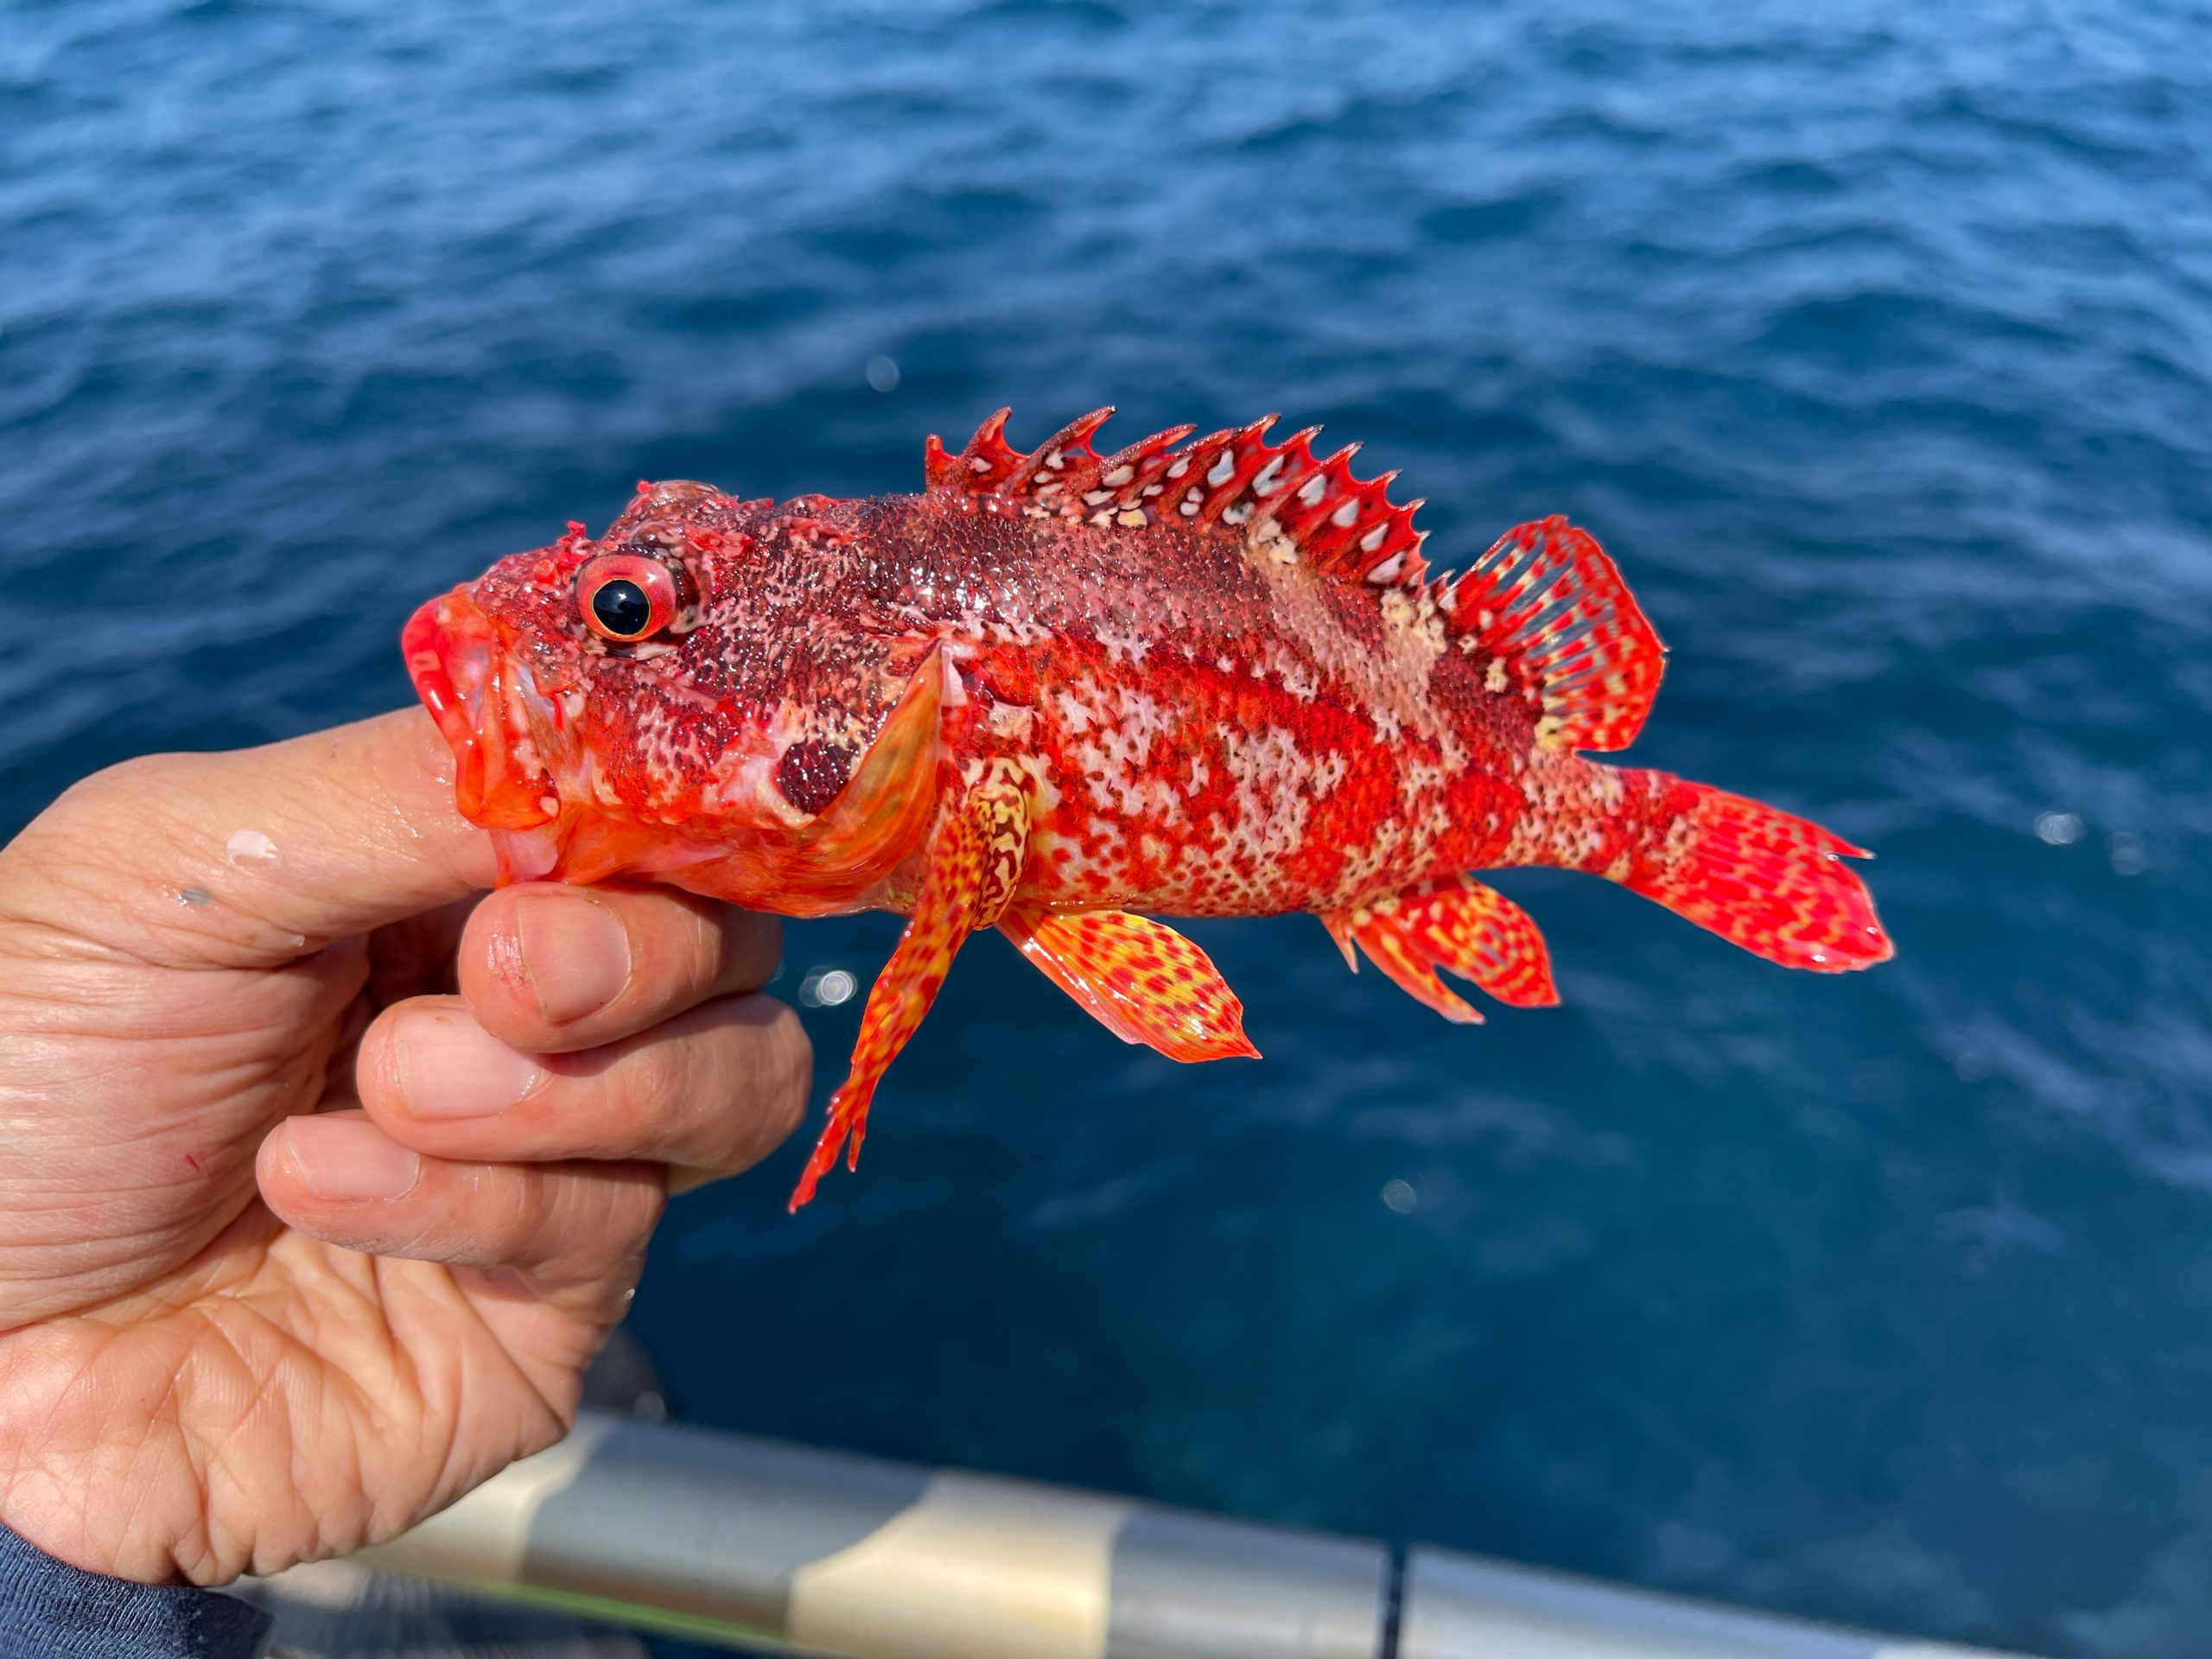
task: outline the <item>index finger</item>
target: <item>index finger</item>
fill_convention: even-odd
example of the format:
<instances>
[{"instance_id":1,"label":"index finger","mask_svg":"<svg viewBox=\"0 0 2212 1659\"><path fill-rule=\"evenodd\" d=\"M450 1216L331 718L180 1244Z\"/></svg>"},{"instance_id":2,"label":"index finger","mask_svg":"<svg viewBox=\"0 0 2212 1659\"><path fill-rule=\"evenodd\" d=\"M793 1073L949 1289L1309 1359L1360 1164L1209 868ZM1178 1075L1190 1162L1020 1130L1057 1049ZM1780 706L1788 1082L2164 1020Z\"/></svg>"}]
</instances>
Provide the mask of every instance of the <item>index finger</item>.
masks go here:
<instances>
[{"instance_id":1,"label":"index finger","mask_svg":"<svg viewBox=\"0 0 2212 1659\"><path fill-rule=\"evenodd\" d=\"M527 883L493 893L472 912L457 956L461 994L481 1027L512 1047L531 1052L569 1052L630 1036L713 998L759 988L773 975L780 957L780 929L772 917L665 889L584 888L554 883Z\"/></svg>"}]
</instances>

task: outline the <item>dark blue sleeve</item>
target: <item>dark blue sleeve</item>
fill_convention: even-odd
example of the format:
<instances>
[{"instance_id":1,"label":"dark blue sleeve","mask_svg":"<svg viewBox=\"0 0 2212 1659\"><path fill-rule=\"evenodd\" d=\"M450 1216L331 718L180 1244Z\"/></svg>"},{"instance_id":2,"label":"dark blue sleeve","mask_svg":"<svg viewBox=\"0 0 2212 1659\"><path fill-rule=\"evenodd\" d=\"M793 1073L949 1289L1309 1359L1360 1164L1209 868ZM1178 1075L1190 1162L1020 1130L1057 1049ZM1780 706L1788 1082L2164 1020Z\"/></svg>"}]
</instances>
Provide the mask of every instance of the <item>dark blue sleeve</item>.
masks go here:
<instances>
[{"instance_id":1,"label":"dark blue sleeve","mask_svg":"<svg viewBox=\"0 0 2212 1659\"><path fill-rule=\"evenodd\" d=\"M257 1659L268 1636L269 1616L231 1597L188 1587L149 1586L91 1573L48 1557L0 1524L0 1659Z\"/></svg>"}]
</instances>

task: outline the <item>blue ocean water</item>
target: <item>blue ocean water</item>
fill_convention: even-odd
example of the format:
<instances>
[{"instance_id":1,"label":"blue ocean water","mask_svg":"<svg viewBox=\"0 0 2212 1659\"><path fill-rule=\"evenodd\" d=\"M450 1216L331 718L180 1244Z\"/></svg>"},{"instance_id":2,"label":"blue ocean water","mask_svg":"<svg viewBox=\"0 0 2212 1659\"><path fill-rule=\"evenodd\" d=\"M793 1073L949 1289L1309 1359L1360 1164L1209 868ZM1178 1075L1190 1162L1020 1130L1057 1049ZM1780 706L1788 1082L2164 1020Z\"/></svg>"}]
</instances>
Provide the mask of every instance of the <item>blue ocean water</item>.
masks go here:
<instances>
[{"instance_id":1,"label":"blue ocean water","mask_svg":"<svg viewBox=\"0 0 2212 1659\"><path fill-rule=\"evenodd\" d=\"M674 1210L636 1313L683 1412L702 1421L1500 1554L1771 1607L2069 1656L2199 1656L2212 1621L2212 16L2202 3L1504 3L1493 7L944 0L779 5L15 0L0 21L0 808L8 828L104 760L289 734L403 701L395 632L416 601L577 518L603 524L639 476L700 476L753 494L913 488L923 441L1011 403L1020 439L1112 400L1122 435L1282 410L1402 470L1447 564L1527 517L1566 510L1605 540L1675 655L1637 757L1814 815L1864 845L1899 959L1848 980L1784 974L1599 882L1531 873L1501 880L1547 927L1567 1006L1456 1030L1339 960L1298 918L1194 928L1245 1000L1263 1063L1184 1069L1116 1044L992 938L976 941L882 1096L865 1164L793 1221L780 1208L798 1155ZM792 927L784 990L836 967L868 978L895 930L872 918ZM832 1082L857 1001L808 1011Z\"/></svg>"}]
</instances>

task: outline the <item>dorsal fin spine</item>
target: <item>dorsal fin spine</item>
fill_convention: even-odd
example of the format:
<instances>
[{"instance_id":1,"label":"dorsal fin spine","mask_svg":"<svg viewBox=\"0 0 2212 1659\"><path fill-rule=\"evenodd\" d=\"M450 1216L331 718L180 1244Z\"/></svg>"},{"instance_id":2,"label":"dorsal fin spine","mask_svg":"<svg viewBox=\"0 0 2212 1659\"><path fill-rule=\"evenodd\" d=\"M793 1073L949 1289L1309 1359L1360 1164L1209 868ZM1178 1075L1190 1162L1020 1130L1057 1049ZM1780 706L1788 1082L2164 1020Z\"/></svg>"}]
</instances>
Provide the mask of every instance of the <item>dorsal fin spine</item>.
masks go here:
<instances>
[{"instance_id":1,"label":"dorsal fin spine","mask_svg":"<svg viewBox=\"0 0 2212 1659\"><path fill-rule=\"evenodd\" d=\"M1465 572L1430 582L1422 553L1427 534L1411 527L1418 501L1395 507L1388 498L1395 471L1363 481L1351 473L1356 442L1319 460L1312 447L1319 428L1304 428L1277 446L1265 441L1274 416L1182 443L1193 428L1173 427L1102 458L1090 440L1113 411L1099 409L1074 420L1026 455L1006 443L1004 409L989 416L957 457L931 436L924 453L929 486L935 490L1029 498L1092 523L1226 524L1243 529L1274 558L1375 585L1418 590L1434 608L1463 652L1486 658L1485 684L1529 698L1537 707L1539 740L1568 747L1605 750L1625 747L1643 722L1663 668L1663 648L1597 543L1559 516L1510 530Z\"/></svg>"},{"instance_id":2,"label":"dorsal fin spine","mask_svg":"<svg viewBox=\"0 0 2212 1659\"><path fill-rule=\"evenodd\" d=\"M1243 428L1237 435L1229 456L1230 468L1227 477L1217 479L1212 472L1207 475L1211 488L1197 516L1201 523L1214 524L1242 497L1266 463L1270 451L1264 440L1265 432L1280 417L1272 412ZM1250 515L1249 508L1232 523L1240 524Z\"/></svg>"},{"instance_id":3,"label":"dorsal fin spine","mask_svg":"<svg viewBox=\"0 0 2212 1659\"><path fill-rule=\"evenodd\" d=\"M1032 452L1002 486L1008 494L1031 493L1042 497L1088 487L1087 479L1095 477L1102 461L1090 444L1090 436L1114 412L1113 406L1105 406L1075 419Z\"/></svg>"},{"instance_id":4,"label":"dorsal fin spine","mask_svg":"<svg viewBox=\"0 0 2212 1659\"><path fill-rule=\"evenodd\" d=\"M1266 441L1275 415L1185 442L1192 427L1173 427L1102 458L1090 440L1112 411L1099 410L1077 419L1027 455L1012 449L1002 435L1008 410L991 414L957 456L932 436L925 449L928 487L954 493L1026 497L1094 524L1136 523L1128 510L1142 509L1147 519L1198 527L1219 523L1262 538L1279 557L1380 586L1421 587L1427 575L1420 549L1425 537L1410 524L1416 504L1395 507L1387 495L1395 473L1362 481L1350 472L1358 445L1348 445L1323 460L1313 452L1319 427L1304 428L1277 445Z\"/></svg>"},{"instance_id":5,"label":"dorsal fin spine","mask_svg":"<svg viewBox=\"0 0 2212 1659\"><path fill-rule=\"evenodd\" d=\"M1103 500L1135 503L1172 458L1172 446L1196 429L1187 423L1164 429L1127 448L1113 455L1099 481L1100 487L1110 493ZM1126 467L1130 476L1116 482L1116 476Z\"/></svg>"}]
</instances>

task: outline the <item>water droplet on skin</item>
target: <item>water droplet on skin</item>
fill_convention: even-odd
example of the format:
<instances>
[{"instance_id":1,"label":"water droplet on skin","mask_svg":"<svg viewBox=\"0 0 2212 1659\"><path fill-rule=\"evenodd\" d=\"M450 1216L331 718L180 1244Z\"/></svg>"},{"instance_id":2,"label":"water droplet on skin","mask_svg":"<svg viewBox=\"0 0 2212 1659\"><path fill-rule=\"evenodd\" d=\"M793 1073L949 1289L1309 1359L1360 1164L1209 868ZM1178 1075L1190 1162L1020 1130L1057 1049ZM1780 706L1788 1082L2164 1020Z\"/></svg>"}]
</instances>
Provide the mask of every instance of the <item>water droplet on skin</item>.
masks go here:
<instances>
[{"instance_id":1,"label":"water droplet on skin","mask_svg":"<svg viewBox=\"0 0 2212 1659\"><path fill-rule=\"evenodd\" d=\"M1394 1178L1385 1184L1381 1192L1382 1200L1385 1206L1397 1215L1409 1215L1417 1208L1418 1196L1413 1185L1404 1179Z\"/></svg>"},{"instance_id":2,"label":"water droplet on skin","mask_svg":"<svg viewBox=\"0 0 2212 1659\"><path fill-rule=\"evenodd\" d=\"M233 833L226 841L226 849L230 863L241 867L264 867L274 864L277 858L276 844L262 832L251 830L241 830Z\"/></svg>"},{"instance_id":3,"label":"water droplet on skin","mask_svg":"<svg viewBox=\"0 0 2212 1659\"><path fill-rule=\"evenodd\" d=\"M850 1000L857 988L857 980L852 973L842 969L814 969L805 976L798 988L798 1000L805 1007L837 1007Z\"/></svg>"},{"instance_id":4,"label":"water droplet on skin","mask_svg":"<svg viewBox=\"0 0 2212 1659\"><path fill-rule=\"evenodd\" d=\"M208 890L197 887L187 887L178 890L176 896L181 904L189 906L196 906L207 905L212 901L212 895Z\"/></svg>"}]
</instances>

